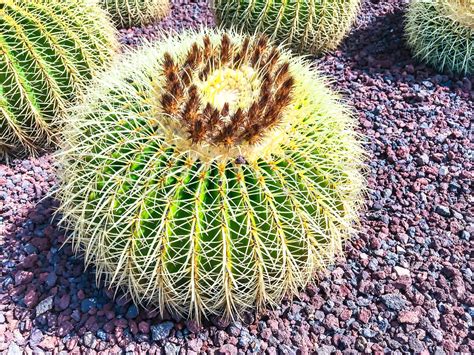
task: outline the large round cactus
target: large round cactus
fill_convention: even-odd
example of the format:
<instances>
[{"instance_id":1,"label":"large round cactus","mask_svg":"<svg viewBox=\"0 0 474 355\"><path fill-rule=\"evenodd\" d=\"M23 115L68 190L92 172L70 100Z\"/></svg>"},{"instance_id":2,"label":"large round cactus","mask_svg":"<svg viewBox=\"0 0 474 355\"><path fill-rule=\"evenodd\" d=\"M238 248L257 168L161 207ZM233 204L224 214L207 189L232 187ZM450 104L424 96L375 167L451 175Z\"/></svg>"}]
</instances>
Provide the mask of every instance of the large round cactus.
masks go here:
<instances>
[{"instance_id":1,"label":"large round cactus","mask_svg":"<svg viewBox=\"0 0 474 355\"><path fill-rule=\"evenodd\" d=\"M171 7L169 0L101 0L103 6L111 15L114 21L121 27L143 26L163 18L167 15Z\"/></svg>"},{"instance_id":2,"label":"large round cactus","mask_svg":"<svg viewBox=\"0 0 474 355\"><path fill-rule=\"evenodd\" d=\"M293 49L304 52L317 53L335 49L347 33L357 14L361 0L324 0L320 1L300 0L289 1L285 0L257 0L253 1L243 0L213 0L213 6L218 23L227 28L235 28L252 33L259 32L266 33L278 42L288 43Z\"/></svg>"},{"instance_id":3,"label":"large round cactus","mask_svg":"<svg viewBox=\"0 0 474 355\"><path fill-rule=\"evenodd\" d=\"M212 31L186 33L130 55L114 69L102 76L81 105L75 108L64 131L64 148L60 155L62 183L59 192L64 223L72 230L71 239L75 248L85 253L85 262L96 264L98 276L104 276L108 285L125 287L137 303L154 303L178 313L199 319L200 315L223 314L231 317L248 307L278 300L304 286L315 272L325 266L341 248L341 243L352 230L360 203L363 180L359 171L362 154L352 117L309 64L270 44L265 36L257 38Z\"/></svg>"},{"instance_id":4,"label":"large round cactus","mask_svg":"<svg viewBox=\"0 0 474 355\"><path fill-rule=\"evenodd\" d=\"M98 68L102 67L111 60L113 52L118 46L113 29L102 9L88 0L2 0L0 7L0 159L12 155L35 152L47 146L50 142L55 129L55 118L62 114L66 105L72 100L77 92Z\"/></svg>"},{"instance_id":5,"label":"large round cactus","mask_svg":"<svg viewBox=\"0 0 474 355\"><path fill-rule=\"evenodd\" d=\"M409 5L406 24L406 31L408 43L417 57L442 71L447 70L455 73L466 74L474 74L474 2L470 0L451 0L425 1L415 0Z\"/></svg>"}]
</instances>

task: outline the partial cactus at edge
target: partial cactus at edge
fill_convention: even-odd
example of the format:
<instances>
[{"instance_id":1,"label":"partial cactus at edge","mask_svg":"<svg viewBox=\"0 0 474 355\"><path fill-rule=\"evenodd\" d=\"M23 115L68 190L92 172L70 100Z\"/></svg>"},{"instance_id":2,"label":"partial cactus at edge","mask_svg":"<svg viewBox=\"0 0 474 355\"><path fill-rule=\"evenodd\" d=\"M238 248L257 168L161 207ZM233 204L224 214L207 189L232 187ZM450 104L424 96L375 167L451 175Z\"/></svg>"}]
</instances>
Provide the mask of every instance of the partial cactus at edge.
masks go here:
<instances>
[{"instance_id":1,"label":"partial cactus at edge","mask_svg":"<svg viewBox=\"0 0 474 355\"><path fill-rule=\"evenodd\" d=\"M222 315L233 318L249 307L278 302L286 294L293 295L332 260L354 228L364 183L360 170L363 154L352 116L310 64L269 43L265 36L253 37L209 30L198 32L187 32L128 55L112 70L101 76L80 105L73 110L64 130L63 151L59 154L61 183L58 193L63 225L72 231L71 240L76 251L84 252L86 263L96 265L98 278L104 277L107 285L125 289L137 304L150 304L199 320L201 316Z\"/></svg>"},{"instance_id":2,"label":"partial cactus at edge","mask_svg":"<svg viewBox=\"0 0 474 355\"><path fill-rule=\"evenodd\" d=\"M71 102L78 91L92 76L94 72L111 61L113 53L118 46L113 28L103 10L89 0L73 0L69 1L53 0L1 0L0 5L0 159L27 153L34 153L49 146L55 131L57 117L63 113L67 104Z\"/></svg>"},{"instance_id":3,"label":"partial cactus at edge","mask_svg":"<svg viewBox=\"0 0 474 355\"><path fill-rule=\"evenodd\" d=\"M253 1L243 0L213 0L213 7L216 15L217 23L226 28L233 28L250 33L265 33L278 43L287 43L295 50L314 54L331 50L337 47L349 30L356 17L360 4L360 0L316 0L312 1L304 0L285 1L281 0L257 0Z\"/></svg>"},{"instance_id":4,"label":"partial cactus at edge","mask_svg":"<svg viewBox=\"0 0 474 355\"><path fill-rule=\"evenodd\" d=\"M426 1L414 0L409 4L406 23L406 34L408 43L416 57L441 71L448 70L454 73L465 74L474 74L474 0L448 0Z\"/></svg>"},{"instance_id":5,"label":"partial cactus at edge","mask_svg":"<svg viewBox=\"0 0 474 355\"><path fill-rule=\"evenodd\" d=\"M135 26L143 26L164 18L169 12L171 8L170 0L101 0L103 6L110 14L117 25L124 28Z\"/></svg>"}]
</instances>

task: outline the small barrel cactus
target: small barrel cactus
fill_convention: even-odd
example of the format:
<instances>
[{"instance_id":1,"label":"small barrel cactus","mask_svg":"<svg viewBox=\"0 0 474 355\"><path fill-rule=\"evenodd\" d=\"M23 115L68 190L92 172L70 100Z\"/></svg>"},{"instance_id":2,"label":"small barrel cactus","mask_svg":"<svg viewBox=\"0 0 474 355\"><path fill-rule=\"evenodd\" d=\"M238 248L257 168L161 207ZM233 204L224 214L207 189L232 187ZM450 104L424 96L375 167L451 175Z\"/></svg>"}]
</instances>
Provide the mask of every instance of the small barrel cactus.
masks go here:
<instances>
[{"instance_id":1,"label":"small barrel cactus","mask_svg":"<svg viewBox=\"0 0 474 355\"><path fill-rule=\"evenodd\" d=\"M119 27L128 28L134 26L143 26L164 18L169 13L171 6L169 0L101 0L103 6L110 14L115 22Z\"/></svg>"},{"instance_id":2,"label":"small barrel cactus","mask_svg":"<svg viewBox=\"0 0 474 355\"><path fill-rule=\"evenodd\" d=\"M92 77L94 72L112 60L113 53L118 47L113 28L103 10L88 0L5 0L0 2L0 159L27 153L34 153L46 147L51 143L57 117L63 113L67 104L71 102L81 87Z\"/></svg>"},{"instance_id":3,"label":"small barrel cactus","mask_svg":"<svg viewBox=\"0 0 474 355\"><path fill-rule=\"evenodd\" d=\"M75 249L84 253L86 262L96 265L98 276L104 276L107 284L124 287L138 304L152 303L176 313L198 319L202 316L221 315L235 318L246 308L274 302L304 286L316 271L327 265L341 248L341 243L353 230L364 184L360 170L363 153L357 135L353 130L355 123L345 106L326 87L322 79L306 62L271 44L266 37L252 37L210 30L184 33L128 55L117 67L102 76L81 103L72 112L64 131L64 147L59 155L62 181L58 193L63 225L72 230L71 239Z\"/></svg>"},{"instance_id":4,"label":"small barrel cactus","mask_svg":"<svg viewBox=\"0 0 474 355\"><path fill-rule=\"evenodd\" d=\"M474 74L474 0L451 0L425 1L415 0L409 4L406 23L406 34L408 43L416 57L442 71L446 70L460 74Z\"/></svg>"},{"instance_id":5,"label":"small barrel cactus","mask_svg":"<svg viewBox=\"0 0 474 355\"><path fill-rule=\"evenodd\" d=\"M314 54L331 50L337 47L349 30L356 17L360 4L360 0L321 0L317 1L301 0L256 0L252 1L244 0L213 0L213 6L218 24L226 28L233 28L251 33L261 32L265 33L279 43L287 43L295 50Z\"/></svg>"}]
</instances>

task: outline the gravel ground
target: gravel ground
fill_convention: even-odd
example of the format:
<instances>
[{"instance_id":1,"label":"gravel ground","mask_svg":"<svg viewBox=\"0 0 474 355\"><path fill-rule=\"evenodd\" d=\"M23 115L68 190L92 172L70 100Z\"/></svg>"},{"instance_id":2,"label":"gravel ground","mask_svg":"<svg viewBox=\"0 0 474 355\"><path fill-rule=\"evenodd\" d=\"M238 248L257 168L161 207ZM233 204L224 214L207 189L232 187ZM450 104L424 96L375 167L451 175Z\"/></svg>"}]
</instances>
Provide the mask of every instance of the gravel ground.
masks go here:
<instances>
[{"instance_id":1,"label":"gravel ground","mask_svg":"<svg viewBox=\"0 0 474 355\"><path fill-rule=\"evenodd\" d=\"M215 352L233 354L249 352L274 354L317 353L321 354L384 353L474 353L473 321L474 313L473 268L472 162L468 151L473 148L469 134L471 117L474 111L472 85L474 79L443 75L413 60L402 39L402 18L406 1L373 1L366 1L356 27L340 49L316 60L323 72L333 78L333 84L357 110L361 131L367 135L369 194L367 208L362 214L362 231L346 245L347 257L336 264L327 275L321 275L320 282L309 286L295 300L283 302L278 309L246 314L242 322L227 323L217 318L199 327L194 323L158 317L157 313L138 309L127 300L95 286L94 269L84 270L82 259L74 257L69 245L60 248L66 236L51 222L55 201L46 199L37 204L54 185L53 162L50 156L16 162L10 167L0 165L0 351L10 354L54 352L95 353L183 353ZM143 37L153 38L161 29L188 27L214 23L204 1L176 1L172 15L159 25L146 28L121 31L123 43L135 44Z\"/></svg>"}]
</instances>

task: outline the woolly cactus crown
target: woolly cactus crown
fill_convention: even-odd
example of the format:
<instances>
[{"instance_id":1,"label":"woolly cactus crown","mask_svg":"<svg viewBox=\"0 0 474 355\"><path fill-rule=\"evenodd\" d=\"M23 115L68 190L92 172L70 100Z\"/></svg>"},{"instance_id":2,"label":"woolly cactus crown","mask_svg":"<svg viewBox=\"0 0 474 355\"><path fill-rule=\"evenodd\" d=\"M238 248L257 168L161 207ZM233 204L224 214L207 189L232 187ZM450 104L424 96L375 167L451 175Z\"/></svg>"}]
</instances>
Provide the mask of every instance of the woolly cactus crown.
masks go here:
<instances>
[{"instance_id":1,"label":"woolly cactus crown","mask_svg":"<svg viewBox=\"0 0 474 355\"><path fill-rule=\"evenodd\" d=\"M88 0L1 0L0 5L0 159L12 155L35 152L48 146L54 133L56 117L63 113L67 104L71 102L77 92L92 75L97 70L109 62L118 44L115 38L115 33L105 14L95 3Z\"/></svg>"},{"instance_id":2,"label":"woolly cactus crown","mask_svg":"<svg viewBox=\"0 0 474 355\"><path fill-rule=\"evenodd\" d=\"M279 43L287 43L294 49L300 51L314 53L324 52L336 48L349 30L356 17L361 0L256 0L252 1L244 0L213 0L213 6L216 16L217 22L225 28L234 28L252 33L266 33Z\"/></svg>"},{"instance_id":3,"label":"woolly cactus crown","mask_svg":"<svg viewBox=\"0 0 474 355\"><path fill-rule=\"evenodd\" d=\"M76 248L83 251L87 262L96 264L98 276L104 275L107 283L124 287L137 303L151 303L197 319L202 315L222 314L235 317L243 309L266 302L276 302L287 293L292 294L307 283L315 271L324 267L341 248L342 241L352 230L360 202L363 180L359 172L362 151L353 128L354 123L346 109L325 86L319 75L304 62L269 44L266 37L248 37L216 31L188 32L132 54L113 70L102 77L80 106L75 109L64 134L65 147L60 156L64 170L59 194L64 223L72 230L72 242Z\"/></svg>"},{"instance_id":4,"label":"woolly cactus crown","mask_svg":"<svg viewBox=\"0 0 474 355\"><path fill-rule=\"evenodd\" d=\"M470 0L442 0L426 2L426 1L415 0L409 6L407 15L406 28L407 40L414 53L417 57L442 71L446 69L456 73L474 74L474 2Z\"/></svg>"},{"instance_id":5,"label":"woolly cactus crown","mask_svg":"<svg viewBox=\"0 0 474 355\"><path fill-rule=\"evenodd\" d=\"M101 0L103 6L110 14L115 22L121 27L143 26L163 18L167 15L170 10L171 5L169 0Z\"/></svg>"}]
</instances>

